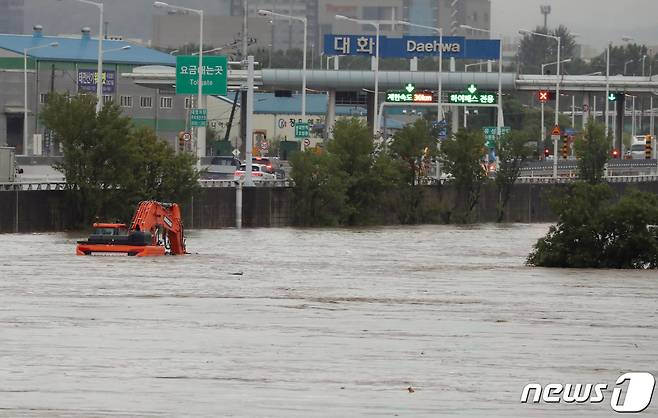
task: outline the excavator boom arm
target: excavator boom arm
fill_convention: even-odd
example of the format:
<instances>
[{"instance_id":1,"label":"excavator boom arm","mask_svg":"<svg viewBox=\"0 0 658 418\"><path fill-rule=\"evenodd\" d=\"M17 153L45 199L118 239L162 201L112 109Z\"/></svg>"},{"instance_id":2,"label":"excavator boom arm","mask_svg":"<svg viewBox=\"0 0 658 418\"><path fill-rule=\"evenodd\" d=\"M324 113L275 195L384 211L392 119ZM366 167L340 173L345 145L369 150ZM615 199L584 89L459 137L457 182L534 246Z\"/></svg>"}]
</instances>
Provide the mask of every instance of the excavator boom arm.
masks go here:
<instances>
[{"instance_id":1,"label":"excavator boom arm","mask_svg":"<svg viewBox=\"0 0 658 418\"><path fill-rule=\"evenodd\" d=\"M154 241L153 244L157 246L158 232L165 232L171 248L171 254L178 255L186 254L184 235L184 231L180 208L176 203L163 203L155 201L144 201L139 204L131 223L130 230L137 231L150 232Z\"/></svg>"}]
</instances>

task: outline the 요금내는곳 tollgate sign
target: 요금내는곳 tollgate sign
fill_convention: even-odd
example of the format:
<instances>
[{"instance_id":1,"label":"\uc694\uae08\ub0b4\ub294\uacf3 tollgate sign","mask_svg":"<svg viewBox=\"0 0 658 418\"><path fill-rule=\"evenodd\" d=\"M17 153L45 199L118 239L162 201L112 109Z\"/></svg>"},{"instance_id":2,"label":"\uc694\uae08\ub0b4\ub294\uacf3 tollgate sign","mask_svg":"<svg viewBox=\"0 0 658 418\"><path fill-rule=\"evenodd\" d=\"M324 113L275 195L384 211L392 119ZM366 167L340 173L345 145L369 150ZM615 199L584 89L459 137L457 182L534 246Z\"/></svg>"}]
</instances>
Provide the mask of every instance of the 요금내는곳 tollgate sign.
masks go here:
<instances>
[{"instance_id":1,"label":"\uc694\uae08\ub0b4\ub294\uacf3 tollgate sign","mask_svg":"<svg viewBox=\"0 0 658 418\"><path fill-rule=\"evenodd\" d=\"M381 58L409 58L438 57L442 51L445 58L451 57L463 59L485 59L498 60L500 53L500 40L467 39L459 36L444 36L441 43L440 36L405 36L398 38L379 36L380 44L379 53ZM329 56L342 55L376 55L376 43L377 37L373 35L345 35L325 34L324 39L324 53Z\"/></svg>"}]
</instances>

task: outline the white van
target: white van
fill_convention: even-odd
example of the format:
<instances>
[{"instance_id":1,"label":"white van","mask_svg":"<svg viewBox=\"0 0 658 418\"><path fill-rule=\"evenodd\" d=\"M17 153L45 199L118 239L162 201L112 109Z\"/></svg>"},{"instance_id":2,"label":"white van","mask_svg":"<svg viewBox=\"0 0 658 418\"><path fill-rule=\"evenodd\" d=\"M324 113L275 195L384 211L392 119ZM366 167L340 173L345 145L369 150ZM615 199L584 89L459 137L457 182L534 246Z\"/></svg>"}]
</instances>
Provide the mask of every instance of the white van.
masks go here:
<instances>
[{"instance_id":1,"label":"white van","mask_svg":"<svg viewBox=\"0 0 658 418\"><path fill-rule=\"evenodd\" d=\"M635 160L636 159L645 159L645 136L641 135L634 136L634 140L630 148L630 158Z\"/></svg>"}]
</instances>

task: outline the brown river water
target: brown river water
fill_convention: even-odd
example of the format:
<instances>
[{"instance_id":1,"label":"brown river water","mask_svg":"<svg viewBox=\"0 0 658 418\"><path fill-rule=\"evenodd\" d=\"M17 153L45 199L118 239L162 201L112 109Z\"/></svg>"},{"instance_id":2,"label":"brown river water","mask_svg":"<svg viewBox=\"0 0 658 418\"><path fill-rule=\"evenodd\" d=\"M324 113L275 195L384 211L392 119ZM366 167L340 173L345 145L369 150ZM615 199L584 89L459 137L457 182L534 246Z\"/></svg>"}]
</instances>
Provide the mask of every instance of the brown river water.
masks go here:
<instances>
[{"instance_id":1,"label":"brown river water","mask_svg":"<svg viewBox=\"0 0 658 418\"><path fill-rule=\"evenodd\" d=\"M624 371L646 371L658 376L658 272L541 269L526 267L523 263L535 240L546 232L549 225L483 225L474 227L432 226L348 230L328 229L236 229L188 231L188 256L154 258L74 256L74 243L80 236L61 234L0 235L0 417L256 417L612 416L609 390L600 404L520 404L521 391L527 383L606 383L612 386ZM643 416L658 416L658 394Z\"/></svg>"}]
</instances>

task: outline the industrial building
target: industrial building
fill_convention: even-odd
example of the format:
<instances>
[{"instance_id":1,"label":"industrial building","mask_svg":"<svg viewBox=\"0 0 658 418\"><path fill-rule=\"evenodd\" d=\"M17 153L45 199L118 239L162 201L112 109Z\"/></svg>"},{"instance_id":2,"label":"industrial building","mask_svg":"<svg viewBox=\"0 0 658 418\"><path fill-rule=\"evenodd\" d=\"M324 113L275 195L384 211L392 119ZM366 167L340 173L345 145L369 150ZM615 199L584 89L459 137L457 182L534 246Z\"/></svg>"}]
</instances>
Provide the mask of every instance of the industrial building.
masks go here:
<instances>
[{"instance_id":1,"label":"industrial building","mask_svg":"<svg viewBox=\"0 0 658 418\"><path fill-rule=\"evenodd\" d=\"M0 146L15 147L18 155L32 154L57 155L58 149L55 140L39 121L39 113L47 101L49 92L87 93L95 95L96 87L98 40L91 37L88 29L84 27L81 34L75 37L45 36L40 26L36 26L32 35L12 35L0 34L0 92ZM177 133L185 127L186 109L193 106L191 97L175 96L173 87L153 89L136 85L132 80L123 77L122 73L131 73L135 67L150 66L175 66L175 56L123 41L105 40L102 45L105 51L103 73L104 78L103 99L104 103L112 101L121 106L122 110L138 125L151 126L159 136L175 144ZM28 57L27 82L28 135L27 150L23 146L24 94L24 63L23 54L26 48ZM57 43L57 47L48 47L52 43Z\"/></svg>"}]
</instances>

